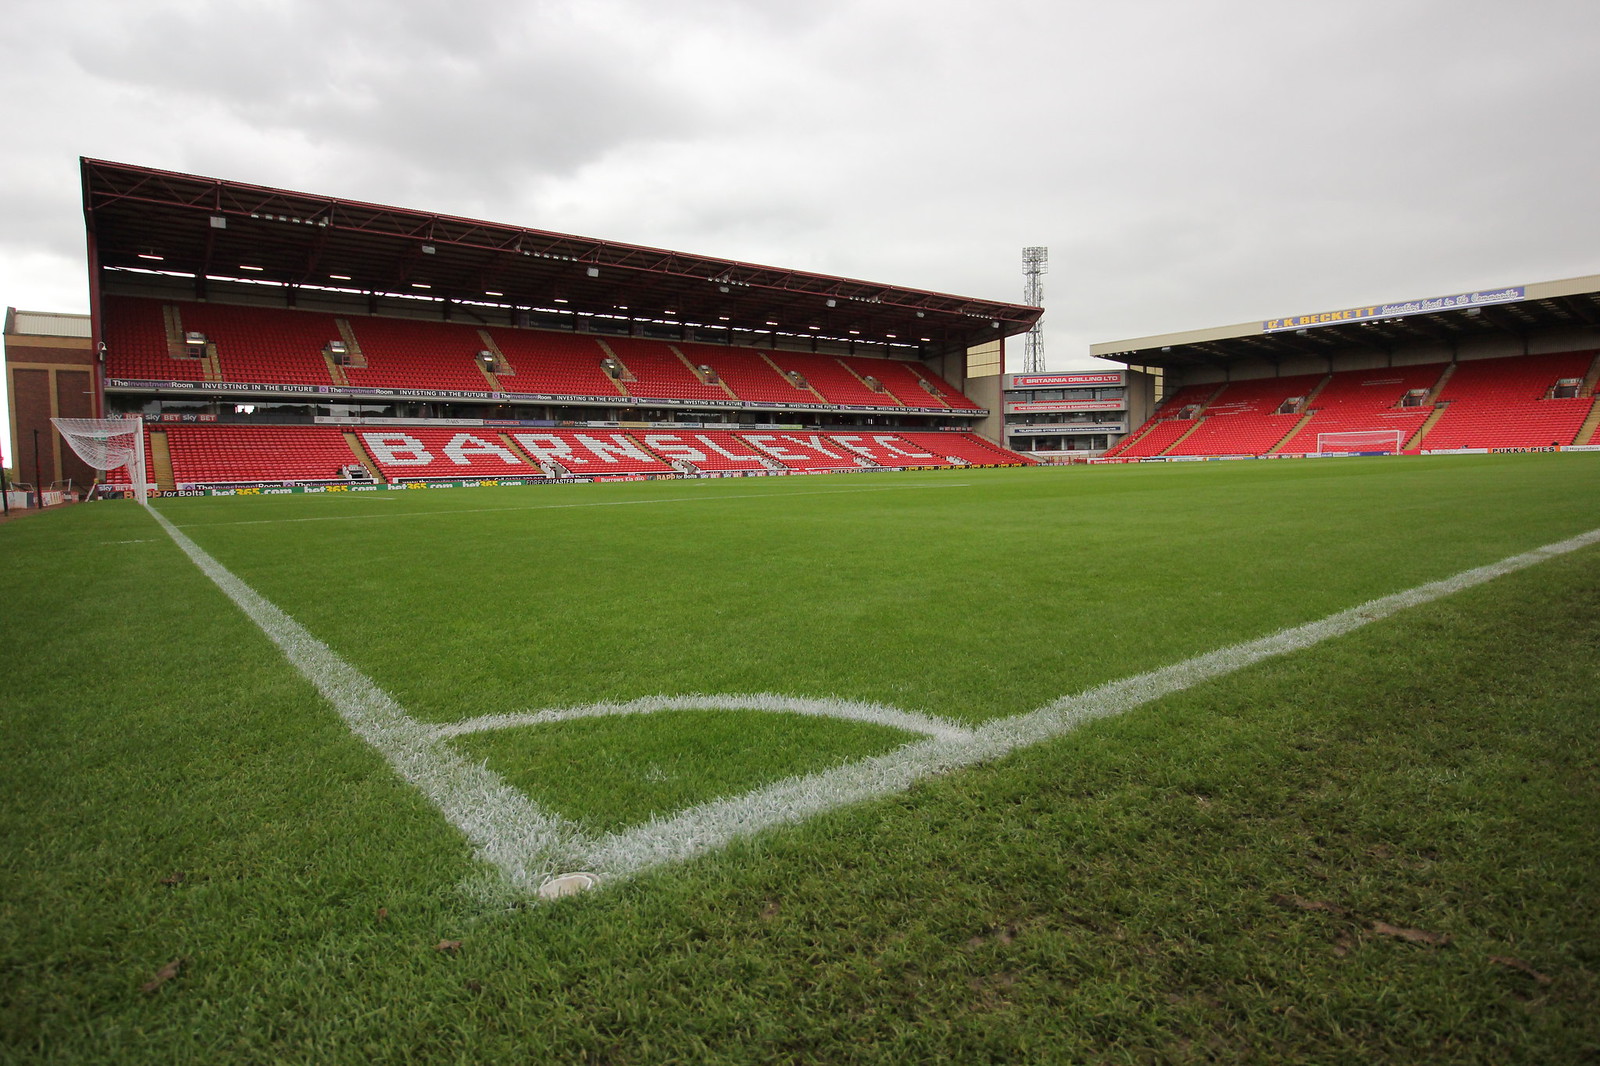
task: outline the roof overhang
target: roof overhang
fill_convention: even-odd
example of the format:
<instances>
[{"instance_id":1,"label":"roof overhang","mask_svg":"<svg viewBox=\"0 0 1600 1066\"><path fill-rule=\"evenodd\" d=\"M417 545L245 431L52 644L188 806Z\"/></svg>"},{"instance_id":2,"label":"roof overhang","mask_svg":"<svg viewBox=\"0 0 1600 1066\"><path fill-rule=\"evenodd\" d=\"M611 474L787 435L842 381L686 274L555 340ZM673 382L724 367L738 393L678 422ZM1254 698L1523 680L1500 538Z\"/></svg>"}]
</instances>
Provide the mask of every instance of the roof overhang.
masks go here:
<instances>
[{"instance_id":1,"label":"roof overhang","mask_svg":"<svg viewBox=\"0 0 1600 1066\"><path fill-rule=\"evenodd\" d=\"M1091 345L1090 355L1131 365L1179 369L1198 366L1221 367L1253 359L1277 363L1307 356L1329 357L1362 350L1393 351L1407 347L1442 344L1453 347L1494 335L1521 337L1559 328L1600 328L1600 274L1570 279L1393 303L1372 305Z\"/></svg>"},{"instance_id":2,"label":"roof overhang","mask_svg":"<svg viewBox=\"0 0 1600 1066\"><path fill-rule=\"evenodd\" d=\"M1039 308L964 297L251 185L84 158L81 162L85 217L100 269L153 271L185 277L367 292L468 304L552 310L904 346L910 351L952 350L1026 332L1043 313Z\"/></svg>"}]
</instances>

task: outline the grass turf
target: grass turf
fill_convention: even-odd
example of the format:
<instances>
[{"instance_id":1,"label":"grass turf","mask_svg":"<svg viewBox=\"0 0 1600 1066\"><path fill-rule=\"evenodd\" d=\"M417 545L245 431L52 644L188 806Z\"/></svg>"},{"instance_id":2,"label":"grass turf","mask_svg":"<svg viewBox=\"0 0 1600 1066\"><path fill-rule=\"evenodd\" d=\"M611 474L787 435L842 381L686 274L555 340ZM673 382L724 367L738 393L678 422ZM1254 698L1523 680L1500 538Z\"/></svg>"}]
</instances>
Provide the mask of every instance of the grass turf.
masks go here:
<instances>
[{"instance_id":1,"label":"grass turf","mask_svg":"<svg viewBox=\"0 0 1600 1066\"><path fill-rule=\"evenodd\" d=\"M142 513L109 504L6 524L6 693L3 1047L26 1059L781 1061L785 1060L1572 1060L1600 1052L1596 996L1595 691L1600 592L1592 548L1009 757L558 906L502 909L455 832L357 740ZM412 493L374 500L327 497L162 502L158 506L210 552L383 685L414 714L434 720L657 693L771 691L877 700L976 723L1600 526L1600 461L1564 456L1201 465ZM887 730L750 715L675 712L650 719L579 722L455 741L533 791L563 767L582 786L562 793L563 812L609 829L668 805L881 749ZM181 956L180 972L147 995L139 986ZM1446 945L1412 942L1386 928L1450 936Z\"/></svg>"}]
</instances>

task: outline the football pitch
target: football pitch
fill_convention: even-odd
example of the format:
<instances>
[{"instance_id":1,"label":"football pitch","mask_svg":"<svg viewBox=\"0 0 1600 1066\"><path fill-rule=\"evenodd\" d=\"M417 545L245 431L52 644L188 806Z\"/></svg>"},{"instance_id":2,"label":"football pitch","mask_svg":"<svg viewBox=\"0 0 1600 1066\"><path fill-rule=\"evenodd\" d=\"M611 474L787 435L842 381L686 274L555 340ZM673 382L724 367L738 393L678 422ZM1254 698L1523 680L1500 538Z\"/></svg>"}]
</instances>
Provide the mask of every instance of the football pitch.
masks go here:
<instances>
[{"instance_id":1,"label":"football pitch","mask_svg":"<svg viewBox=\"0 0 1600 1066\"><path fill-rule=\"evenodd\" d=\"M1559 454L1047 468L174 500L81 506L0 524L5 654L2 1052L21 1061L695 1061L1570 1061L1599 1053L1600 829L1600 454ZM551 879L582 873L597 887L552 901Z\"/></svg>"}]
</instances>

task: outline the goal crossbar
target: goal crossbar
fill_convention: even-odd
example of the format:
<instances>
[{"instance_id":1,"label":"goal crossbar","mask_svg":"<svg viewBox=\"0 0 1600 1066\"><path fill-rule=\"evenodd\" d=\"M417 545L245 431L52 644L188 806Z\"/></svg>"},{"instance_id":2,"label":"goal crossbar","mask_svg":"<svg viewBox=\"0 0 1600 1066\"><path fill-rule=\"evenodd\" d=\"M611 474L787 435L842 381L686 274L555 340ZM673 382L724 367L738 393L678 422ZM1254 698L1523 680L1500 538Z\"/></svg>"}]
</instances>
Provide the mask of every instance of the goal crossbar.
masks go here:
<instances>
[{"instance_id":1,"label":"goal crossbar","mask_svg":"<svg viewBox=\"0 0 1600 1066\"><path fill-rule=\"evenodd\" d=\"M1398 454L1403 448L1404 431L1392 429L1374 429L1330 432L1319 432L1316 437L1318 454L1327 454L1361 452L1389 452Z\"/></svg>"}]
</instances>

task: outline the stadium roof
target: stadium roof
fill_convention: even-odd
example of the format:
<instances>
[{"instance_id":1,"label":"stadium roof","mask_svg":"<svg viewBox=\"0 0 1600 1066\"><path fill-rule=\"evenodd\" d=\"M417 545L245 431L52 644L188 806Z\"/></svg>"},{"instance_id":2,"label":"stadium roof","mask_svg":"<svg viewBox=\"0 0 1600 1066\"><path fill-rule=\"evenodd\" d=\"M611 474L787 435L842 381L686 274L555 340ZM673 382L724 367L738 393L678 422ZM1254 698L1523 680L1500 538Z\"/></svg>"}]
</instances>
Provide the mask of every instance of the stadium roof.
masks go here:
<instances>
[{"instance_id":1,"label":"stadium roof","mask_svg":"<svg viewBox=\"0 0 1600 1066\"><path fill-rule=\"evenodd\" d=\"M3 334L10 336L50 337L88 339L92 337L90 316L81 314L50 312L34 312L7 307L5 314Z\"/></svg>"},{"instance_id":2,"label":"stadium roof","mask_svg":"<svg viewBox=\"0 0 1600 1066\"><path fill-rule=\"evenodd\" d=\"M211 278L322 287L659 320L947 349L1026 332L1042 313L1040 309L334 198L83 158L82 184L92 261L102 268L140 269Z\"/></svg>"},{"instance_id":3,"label":"stadium roof","mask_svg":"<svg viewBox=\"0 0 1600 1066\"><path fill-rule=\"evenodd\" d=\"M1094 356L1137 366L1173 368L1226 365L1245 360L1277 362L1311 356L1331 356L1365 349L1387 351L1423 344L1458 345L1472 339L1496 335L1520 337L1560 327L1600 327L1600 274L1571 279L1289 316L1250 323L1095 344L1090 351Z\"/></svg>"}]
</instances>

